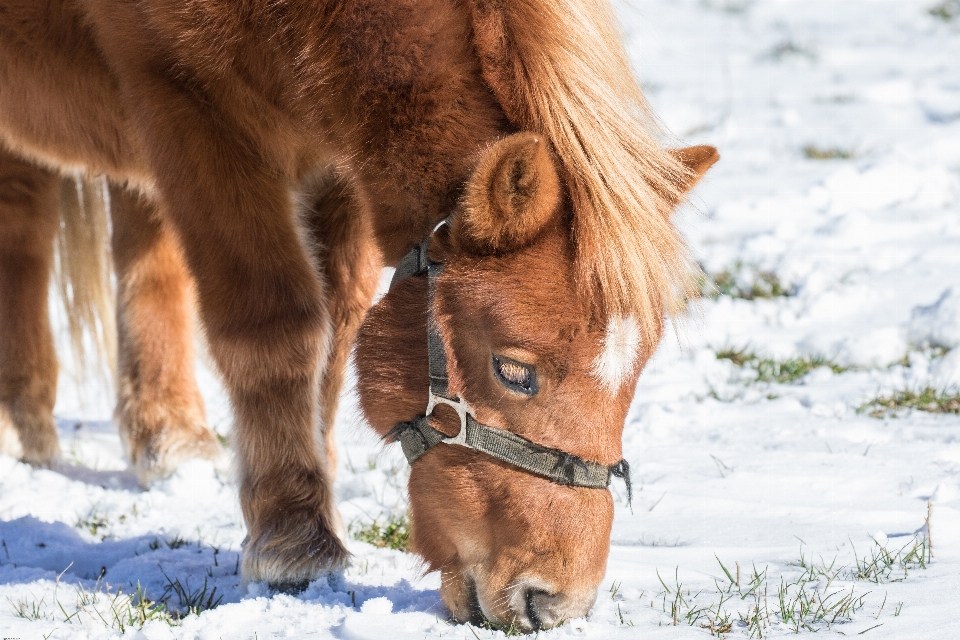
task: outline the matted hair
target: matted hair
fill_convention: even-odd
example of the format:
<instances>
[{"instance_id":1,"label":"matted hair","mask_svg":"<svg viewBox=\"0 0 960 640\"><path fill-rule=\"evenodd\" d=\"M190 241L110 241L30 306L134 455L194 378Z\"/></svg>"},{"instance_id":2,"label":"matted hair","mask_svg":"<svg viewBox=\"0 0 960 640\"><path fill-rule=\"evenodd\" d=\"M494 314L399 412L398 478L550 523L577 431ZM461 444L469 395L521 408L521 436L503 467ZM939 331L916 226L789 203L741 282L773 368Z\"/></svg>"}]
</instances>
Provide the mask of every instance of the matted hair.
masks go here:
<instances>
[{"instance_id":1,"label":"matted hair","mask_svg":"<svg viewBox=\"0 0 960 640\"><path fill-rule=\"evenodd\" d=\"M664 313L675 311L684 299L694 294L693 268L683 241L668 216L681 197L690 172L661 145L662 132L632 74L616 16L607 0L473 0L474 38L483 73L507 115L517 127L545 135L554 147L573 204L572 239L576 254L576 281L603 317L634 316L642 328L645 349L652 349Z\"/></svg>"}]
</instances>

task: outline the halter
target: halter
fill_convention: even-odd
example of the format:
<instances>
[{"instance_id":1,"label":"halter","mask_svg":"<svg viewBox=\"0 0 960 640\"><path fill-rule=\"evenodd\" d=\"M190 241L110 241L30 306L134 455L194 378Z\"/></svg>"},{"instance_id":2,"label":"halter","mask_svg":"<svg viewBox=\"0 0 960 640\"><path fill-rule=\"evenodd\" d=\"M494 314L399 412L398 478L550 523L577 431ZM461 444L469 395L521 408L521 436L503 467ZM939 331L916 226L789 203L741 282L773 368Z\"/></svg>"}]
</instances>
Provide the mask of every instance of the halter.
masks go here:
<instances>
[{"instance_id":1,"label":"halter","mask_svg":"<svg viewBox=\"0 0 960 640\"><path fill-rule=\"evenodd\" d=\"M628 506L633 502L629 466L625 459L611 466L584 460L570 453L542 446L506 430L487 426L476 421L473 410L465 400L449 394L447 361L445 349L433 312L437 280L443 268L442 264L432 262L428 257L429 243L434 233L449 222L446 218L438 224L429 235L404 256L398 265L390 285L391 291L401 280L426 273L428 280L427 340L429 362L429 398L425 413L407 422L401 422L391 429L386 436L399 441L405 456L411 466L427 451L440 444L454 444L481 452L526 471L562 485L603 489L609 487L612 476L623 478L627 492ZM460 430L456 436L449 437L429 424L435 407L442 404L453 408L460 420Z\"/></svg>"}]
</instances>

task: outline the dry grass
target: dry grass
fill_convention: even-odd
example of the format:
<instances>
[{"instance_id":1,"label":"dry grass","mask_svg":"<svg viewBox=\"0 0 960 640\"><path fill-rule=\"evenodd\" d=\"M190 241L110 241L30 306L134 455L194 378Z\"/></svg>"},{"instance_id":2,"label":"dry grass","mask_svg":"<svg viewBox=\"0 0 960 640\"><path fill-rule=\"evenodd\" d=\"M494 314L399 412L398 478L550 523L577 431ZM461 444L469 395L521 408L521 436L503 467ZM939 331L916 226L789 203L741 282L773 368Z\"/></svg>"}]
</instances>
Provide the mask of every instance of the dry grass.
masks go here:
<instances>
[{"instance_id":1,"label":"dry grass","mask_svg":"<svg viewBox=\"0 0 960 640\"><path fill-rule=\"evenodd\" d=\"M79 585L74 588L74 597L61 600L58 594L61 574L57 579L52 605L46 606L44 597L39 600L21 599L15 602L11 600L15 615L30 620L42 620L71 625L81 625L88 620L124 634L129 630L141 630L148 621L160 621L172 626L177 624L177 618L168 612L164 602L150 600L140 585L130 594L124 594L121 587L114 591L99 579L92 591Z\"/></svg>"},{"instance_id":2,"label":"dry grass","mask_svg":"<svg viewBox=\"0 0 960 640\"><path fill-rule=\"evenodd\" d=\"M788 384L799 380L817 368L826 367L837 374L848 371L852 368L837 363L823 356L806 356L781 360L777 360L760 356L746 348L729 348L718 351L716 355L717 359L727 360L740 367L748 367L757 372L754 382Z\"/></svg>"},{"instance_id":3,"label":"dry grass","mask_svg":"<svg viewBox=\"0 0 960 640\"><path fill-rule=\"evenodd\" d=\"M809 47L799 44L790 39L785 39L778 43L767 53L765 57L778 62L786 59L793 58L805 59L811 62L817 61L817 55L815 51Z\"/></svg>"},{"instance_id":4,"label":"dry grass","mask_svg":"<svg viewBox=\"0 0 960 640\"><path fill-rule=\"evenodd\" d=\"M773 634L830 631L838 624L849 623L866 605L870 592L857 593L857 582L868 582L876 585L904 580L912 569L925 569L932 557L928 537L915 537L900 549L890 550L876 544L868 555L861 557L854 551L854 564L839 567L835 558L830 562L808 558L801 549L799 560L792 565L799 573L771 578L768 567L760 571L754 566L743 573L738 563L729 567L717 558L723 577L714 581L714 588L695 591L683 586L676 571L670 582L657 574L661 584L660 605L672 625L698 626L714 636L724 637L738 627L751 638L763 638ZM878 620L886 605L885 595L874 618ZM894 616L899 616L903 602L891 608ZM863 634L881 623L859 632Z\"/></svg>"},{"instance_id":5,"label":"dry grass","mask_svg":"<svg viewBox=\"0 0 960 640\"><path fill-rule=\"evenodd\" d=\"M928 9L929 14L946 22L949 22L960 17L960 0L944 0Z\"/></svg>"},{"instance_id":6,"label":"dry grass","mask_svg":"<svg viewBox=\"0 0 960 640\"><path fill-rule=\"evenodd\" d=\"M851 150L835 147L821 147L811 144L803 147L802 152L807 159L818 160L851 159L857 155Z\"/></svg>"},{"instance_id":7,"label":"dry grass","mask_svg":"<svg viewBox=\"0 0 960 640\"><path fill-rule=\"evenodd\" d=\"M901 390L885 395L881 395L876 398L865 403L859 407L858 412L867 414L876 418L881 418L889 416L897 417L901 411L914 410L940 414L951 414L960 415L960 392L952 389L939 389L928 385L918 390Z\"/></svg>"},{"instance_id":8,"label":"dry grass","mask_svg":"<svg viewBox=\"0 0 960 640\"><path fill-rule=\"evenodd\" d=\"M736 261L732 267L726 268L719 272L705 275L700 284L701 293L704 297L713 298L723 296L751 301L759 299L768 299L793 296L796 290L791 286L785 285L774 272L761 269Z\"/></svg>"}]
</instances>

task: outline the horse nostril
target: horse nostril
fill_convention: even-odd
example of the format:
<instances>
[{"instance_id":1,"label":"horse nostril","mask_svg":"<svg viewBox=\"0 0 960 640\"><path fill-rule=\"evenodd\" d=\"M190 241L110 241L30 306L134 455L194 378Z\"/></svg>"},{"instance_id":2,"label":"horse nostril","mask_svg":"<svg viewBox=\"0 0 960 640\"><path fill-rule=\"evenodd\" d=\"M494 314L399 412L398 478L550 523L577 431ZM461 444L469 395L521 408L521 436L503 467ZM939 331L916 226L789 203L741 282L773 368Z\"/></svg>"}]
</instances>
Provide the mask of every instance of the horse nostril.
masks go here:
<instances>
[{"instance_id":1,"label":"horse nostril","mask_svg":"<svg viewBox=\"0 0 960 640\"><path fill-rule=\"evenodd\" d=\"M538 631L544 628L543 621L537 603L538 596L544 596L548 595L546 592L532 589L528 589L525 594L526 612L531 626L534 631Z\"/></svg>"}]
</instances>

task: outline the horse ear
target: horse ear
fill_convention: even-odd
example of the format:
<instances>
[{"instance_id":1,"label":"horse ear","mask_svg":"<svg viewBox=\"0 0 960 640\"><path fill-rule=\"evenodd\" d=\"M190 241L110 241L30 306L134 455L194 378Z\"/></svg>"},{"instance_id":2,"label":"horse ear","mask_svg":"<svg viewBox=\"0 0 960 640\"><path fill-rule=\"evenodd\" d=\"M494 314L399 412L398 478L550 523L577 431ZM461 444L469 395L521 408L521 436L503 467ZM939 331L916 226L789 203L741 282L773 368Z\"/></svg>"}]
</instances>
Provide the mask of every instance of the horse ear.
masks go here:
<instances>
[{"instance_id":1,"label":"horse ear","mask_svg":"<svg viewBox=\"0 0 960 640\"><path fill-rule=\"evenodd\" d=\"M708 169L714 165L720 158L718 151L715 147L708 145L698 145L679 149L672 149L668 152L686 167L690 173L686 180L680 186L679 195L683 196L690 192L701 179ZM679 201L672 204L679 204Z\"/></svg>"},{"instance_id":2,"label":"horse ear","mask_svg":"<svg viewBox=\"0 0 960 640\"><path fill-rule=\"evenodd\" d=\"M561 197L561 189L556 168L546 140L531 133L518 133L499 141L485 152L467 186L462 208L455 217L453 234L462 250L483 255L510 252L529 244L557 214Z\"/></svg>"}]
</instances>

